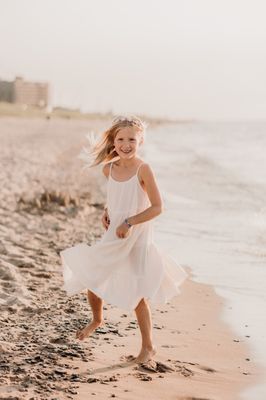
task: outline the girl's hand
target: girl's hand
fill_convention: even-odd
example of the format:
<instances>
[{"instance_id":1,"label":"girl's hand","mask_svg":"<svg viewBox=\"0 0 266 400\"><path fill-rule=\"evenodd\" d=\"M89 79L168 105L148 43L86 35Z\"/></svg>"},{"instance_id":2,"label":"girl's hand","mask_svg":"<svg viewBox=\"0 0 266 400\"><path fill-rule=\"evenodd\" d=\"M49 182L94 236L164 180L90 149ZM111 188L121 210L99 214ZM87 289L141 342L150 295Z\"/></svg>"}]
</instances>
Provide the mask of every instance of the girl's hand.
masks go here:
<instances>
[{"instance_id":1,"label":"girl's hand","mask_svg":"<svg viewBox=\"0 0 266 400\"><path fill-rule=\"evenodd\" d=\"M102 222L105 229L107 230L109 226L110 222L110 221L107 209L105 209L103 214L102 217Z\"/></svg>"},{"instance_id":2,"label":"girl's hand","mask_svg":"<svg viewBox=\"0 0 266 400\"><path fill-rule=\"evenodd\" d=\"M122 224L117 227L116 231L116 235L120 238L124 238L128 236L129 235L129 231L130 229L124 221Z\"/></svg>"}]
</instances>

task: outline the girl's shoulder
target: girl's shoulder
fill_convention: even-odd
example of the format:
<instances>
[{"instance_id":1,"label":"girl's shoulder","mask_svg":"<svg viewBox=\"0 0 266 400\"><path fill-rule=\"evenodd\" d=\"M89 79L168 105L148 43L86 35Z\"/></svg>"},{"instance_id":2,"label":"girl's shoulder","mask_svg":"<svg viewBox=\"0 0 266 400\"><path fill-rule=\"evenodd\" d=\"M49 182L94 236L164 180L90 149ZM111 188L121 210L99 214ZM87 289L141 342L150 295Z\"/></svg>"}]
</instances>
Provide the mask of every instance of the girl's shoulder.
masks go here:
<instances>
[{"instance_id":1,"label":"girl's shoulder","mask_svg":"<svg viewBox=\"0 0 266 400\"><path fill-rule=\"evenodd\" d=\"M139 171L142 171L147 172L152 171L152 166L147 162L143 160L140 160L139 167Z\"/></svg>"},{"instance_id":2,"label":"girl's shoulder","mask_svg":"<svg viewBox=\"0 0 266 400\"><path fill-rule=\"evenodd\" d=\"M141 180L145 180L146 177L146 180L149 176L154 175L152 167L150 164L144 161L142 161L139 166L138 171L138 175Z\"/></svg>"},{"instance_id":3,"label":"girl's shoulder","mask_svg":"<svg viewBox=\"0 0 266 400\"><path fill-rule=\"evenodd\" d=\"M104 165L102 169L102 171L106 178L110 177L109 176L111 163L110 162L105 164Z\"/></svg>"}]
</instances>

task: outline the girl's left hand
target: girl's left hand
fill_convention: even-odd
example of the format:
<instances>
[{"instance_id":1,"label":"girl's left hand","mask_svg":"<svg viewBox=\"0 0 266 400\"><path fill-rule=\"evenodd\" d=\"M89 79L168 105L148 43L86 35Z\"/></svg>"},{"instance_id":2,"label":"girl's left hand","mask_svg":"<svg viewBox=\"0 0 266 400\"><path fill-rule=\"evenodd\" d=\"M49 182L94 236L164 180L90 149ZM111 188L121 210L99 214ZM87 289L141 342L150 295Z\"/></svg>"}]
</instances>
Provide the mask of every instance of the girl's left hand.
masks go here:
<instances>
[{"instance_id":1,"label":"girl's left hand","mask_svg":"<svg viewBox=\"0 0 266 400\"><path fill-rule=\"evenodd\" d=\"M123 222L122 224L117 227L116 231L116 235L120 238L124 238L128 236L129 235L129 231L130 229L127 225L127 224Z\"/></svg>"}]
</instances>

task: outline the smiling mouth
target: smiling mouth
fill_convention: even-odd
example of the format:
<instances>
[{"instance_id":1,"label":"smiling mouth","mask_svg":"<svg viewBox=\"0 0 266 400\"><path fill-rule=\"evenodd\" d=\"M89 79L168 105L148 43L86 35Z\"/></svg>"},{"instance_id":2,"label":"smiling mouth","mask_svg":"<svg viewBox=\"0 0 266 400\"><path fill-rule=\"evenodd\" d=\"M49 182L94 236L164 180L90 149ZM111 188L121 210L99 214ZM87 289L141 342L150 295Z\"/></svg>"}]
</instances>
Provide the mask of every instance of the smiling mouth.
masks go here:
<instances>
[{"instance_id":1,"label":"smiling mouth","mask_svg":"<svg viewBox=\"0 0 266 400\"><path fill-rule=\"evenodd\" d=\"M126 154L130 153L131 151L132 150L126 151L121 150L121 152L125 153Z\"/></svg>"}]
</instances>

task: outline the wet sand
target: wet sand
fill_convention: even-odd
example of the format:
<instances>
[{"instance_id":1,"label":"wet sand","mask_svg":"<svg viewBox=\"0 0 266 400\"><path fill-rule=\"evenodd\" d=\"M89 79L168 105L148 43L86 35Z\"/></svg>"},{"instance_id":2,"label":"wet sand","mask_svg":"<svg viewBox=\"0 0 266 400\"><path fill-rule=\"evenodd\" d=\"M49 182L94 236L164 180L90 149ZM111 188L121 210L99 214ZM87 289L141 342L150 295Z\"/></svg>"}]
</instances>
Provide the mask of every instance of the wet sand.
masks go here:
<instances>
[{"instance_id":1,"label":"wet sand","mask_svg":"<svg viewBox=\"0 0 266 400\"><path fill-rule=\"evenodd\" d=\"M250 358L249 339L239 339L221 319L221 313L225 304L210 286L188 280L183 284L180 296L176 297L168 304L161 306L152 306L154 337L157 353L152 363L141 365L129 362L127 356L137 354L140 346L140 336L135 316L105 303L105 325L97 330L91 337L81 342L75 339L75 332L89 322L91 316L85 293L70 297L62 290L62 278L59 251L82 240L92 245L104 232L100 219L104 202L104 179L98 169L80 174L82 163L77 157L84 142L84 136L88 131L105 127L107 121L24 120L13 118L1 118L0 122L1 158L0 230L1 234L0 286L1 324L0 348L1 352L0 398L13 399L84 399L94 395L101 399L112 397L124 399L135 399L148 395L155 399L238 399L241 391L258 381L260 371Z\"/></svg>"}]
</instances>

